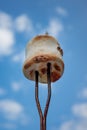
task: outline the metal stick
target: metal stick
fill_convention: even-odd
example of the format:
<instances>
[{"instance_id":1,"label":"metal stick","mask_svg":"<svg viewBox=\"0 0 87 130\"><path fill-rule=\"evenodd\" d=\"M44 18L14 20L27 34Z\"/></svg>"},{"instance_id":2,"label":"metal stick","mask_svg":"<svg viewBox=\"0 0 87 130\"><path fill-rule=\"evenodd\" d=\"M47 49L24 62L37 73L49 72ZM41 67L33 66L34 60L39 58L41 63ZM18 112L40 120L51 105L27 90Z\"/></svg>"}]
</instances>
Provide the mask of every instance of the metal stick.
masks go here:
<instances>
[{"instance_id":1,"label":"metal stick","mask_svg":"<svg viewBox=\"0 0 87 130\"><path fill-rule=\"evenodd\" d=\"M51 65L49 62L47 65L47 76L48 90L48 95L45 108L44 113L44 115L43 115L40 104L38 94L39 93L38 90L38 78L39 74L38 71L35 71L35 79L36 83L35 86L35 98L37 106L38 111L40 118L40 130L46 130L46 119L47 115L50 102L51 96L51 78L50 71Z\"/></svg>"},{"instance_id":2,"label":"metal stick","mask_svg":"<svg viewBox=\"0 0 87 130\"><path fill-rule=\"evenodd\" d=\"M35 82L36 80L35 89L35 97L36 103L38 110L38 111L40 118L40 130L44 130L42 129L43 127L43 116L40 104L38 94L38 75L39 75L38 71L35 71Z\"/></svg>"},{"instance_id":3,"label":"metal stick","mask_svg":"<svg viewBox=\"0 0 87 130\"><path fill-rule=\"evenodd\" d=\"M46 119L49 107L51 96L51 77L50 72L51 64L49 62L47 65L47 76L48 90L48 95L46 103L46 106L44 112L44 130L46 130Z\"/></svg>"}]
</instances>

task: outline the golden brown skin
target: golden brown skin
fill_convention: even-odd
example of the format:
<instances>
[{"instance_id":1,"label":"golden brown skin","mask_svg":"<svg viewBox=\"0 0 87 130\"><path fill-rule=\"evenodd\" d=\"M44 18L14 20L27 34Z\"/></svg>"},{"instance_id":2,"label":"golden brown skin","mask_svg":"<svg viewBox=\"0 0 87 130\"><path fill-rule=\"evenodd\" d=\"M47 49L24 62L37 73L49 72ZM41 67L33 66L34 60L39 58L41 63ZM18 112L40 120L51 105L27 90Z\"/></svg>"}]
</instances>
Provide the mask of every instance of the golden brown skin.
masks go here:
<instances>
[{"instance_id":1,"label":"golden brown skin","mask_svg":"<svg viewBox=\"0 0 87 130\"><path fill-rule=\"evenodd\" d=\"M39 82L46 83L47 83L47 63L51 63L51 82L54 82L60 78L63 73L62 69L63 71L64 69L64 64L62 60L56 56L50 55L39 55L34 57L30 60L31 59L27 59L24 64L23 71L26 77L31 80L35 80L35 77L34 77L36 69L39 73L39 78L40 76L39 81Z\"/></svg>"}]
</instances>

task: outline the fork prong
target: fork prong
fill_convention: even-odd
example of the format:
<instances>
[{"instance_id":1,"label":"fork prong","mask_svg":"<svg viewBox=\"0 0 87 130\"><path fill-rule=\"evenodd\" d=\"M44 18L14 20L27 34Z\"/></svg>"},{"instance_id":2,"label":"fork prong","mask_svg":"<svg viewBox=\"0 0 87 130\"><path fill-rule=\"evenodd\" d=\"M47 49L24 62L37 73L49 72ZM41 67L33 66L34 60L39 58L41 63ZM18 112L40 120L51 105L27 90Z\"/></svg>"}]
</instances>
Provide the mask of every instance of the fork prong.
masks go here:
<instances>
[{"instance_id":1,"label":"fork prong","mask_svg":"<svg viewBox=\"0 0 87 130\"><path fill-rule=\"evenodd\" d=\"M46 130L46 120L49 107L51 96L51 65L49 62L47 65L47 76L48 90L48 94L45 108L44 113L44 115L43 115L40 104L38 94L39 94L38 89L38 80L39 72L37 71L35 71L35 98L38 111L40 118L40 130Z\"/></svg>"}]
</instances>

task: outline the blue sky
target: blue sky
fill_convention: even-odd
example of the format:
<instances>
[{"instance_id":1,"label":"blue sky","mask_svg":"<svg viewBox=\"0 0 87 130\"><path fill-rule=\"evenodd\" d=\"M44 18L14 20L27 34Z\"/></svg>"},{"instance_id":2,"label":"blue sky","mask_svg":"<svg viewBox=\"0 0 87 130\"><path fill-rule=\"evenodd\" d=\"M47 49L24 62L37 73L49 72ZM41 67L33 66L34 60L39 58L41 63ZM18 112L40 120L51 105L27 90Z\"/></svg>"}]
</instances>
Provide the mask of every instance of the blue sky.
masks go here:
<instances>
[{"instance_id":1,"label":"blue sky","mask_svg":"<svg viewBox=\"0 0 87 130\"><path fill-rule=\"evenodd\" d=\"M35 130L35 129L39 130L39 117L35 101L34 92L35 86L34 88L35 83L26 79L22 72L22 68L24 60L25 53L25 49L27 42L35 36L39 34L44 34L47 30L50 35L54 36L58 40L60 44L63 49L64 53L63 59L65 64L65 68L64 73L62 77L58 82L52 83L52 96L49 110L47 120L47 130L87 130L87 71L86 66L87 68L87 62L86 58L87 54L87 1L85 0L43 0L14 0L16 1L7 0L0 1L0 130ZM46 85L40 84L40 101L43 110L47 95L47 90Z\"/></svg>"}]
</instances>

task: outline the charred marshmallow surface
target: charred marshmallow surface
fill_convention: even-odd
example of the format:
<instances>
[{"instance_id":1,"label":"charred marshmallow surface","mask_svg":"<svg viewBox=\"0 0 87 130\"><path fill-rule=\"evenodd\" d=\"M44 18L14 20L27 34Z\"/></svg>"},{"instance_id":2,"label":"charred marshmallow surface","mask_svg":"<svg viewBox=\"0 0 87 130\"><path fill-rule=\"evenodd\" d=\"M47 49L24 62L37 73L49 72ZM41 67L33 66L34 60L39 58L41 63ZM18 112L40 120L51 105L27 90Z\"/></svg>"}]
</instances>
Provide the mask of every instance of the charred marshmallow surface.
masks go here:
<instances>
[{"instance_id":1,"label":"charred marshmallow surface","mask_svg":"<svg viewBox=\"0 0 87 130\"><path fill-rule=\"evenodd\" d=\"M23 72L26 78L30 79L31 80L35 80L35 71L38 71L39 73L39 82L43 83L47 83L47 64L50 63L51 63L51 82L55 82L57 80L62 76L64 69L64 63L62 59L63 53L63 51L60 46L56 39L54 37L47 35L39 35L41 36L37 36L30 41L27 45L26 50L26 59L23 66Z\"/></svg>"}]
</instances>

